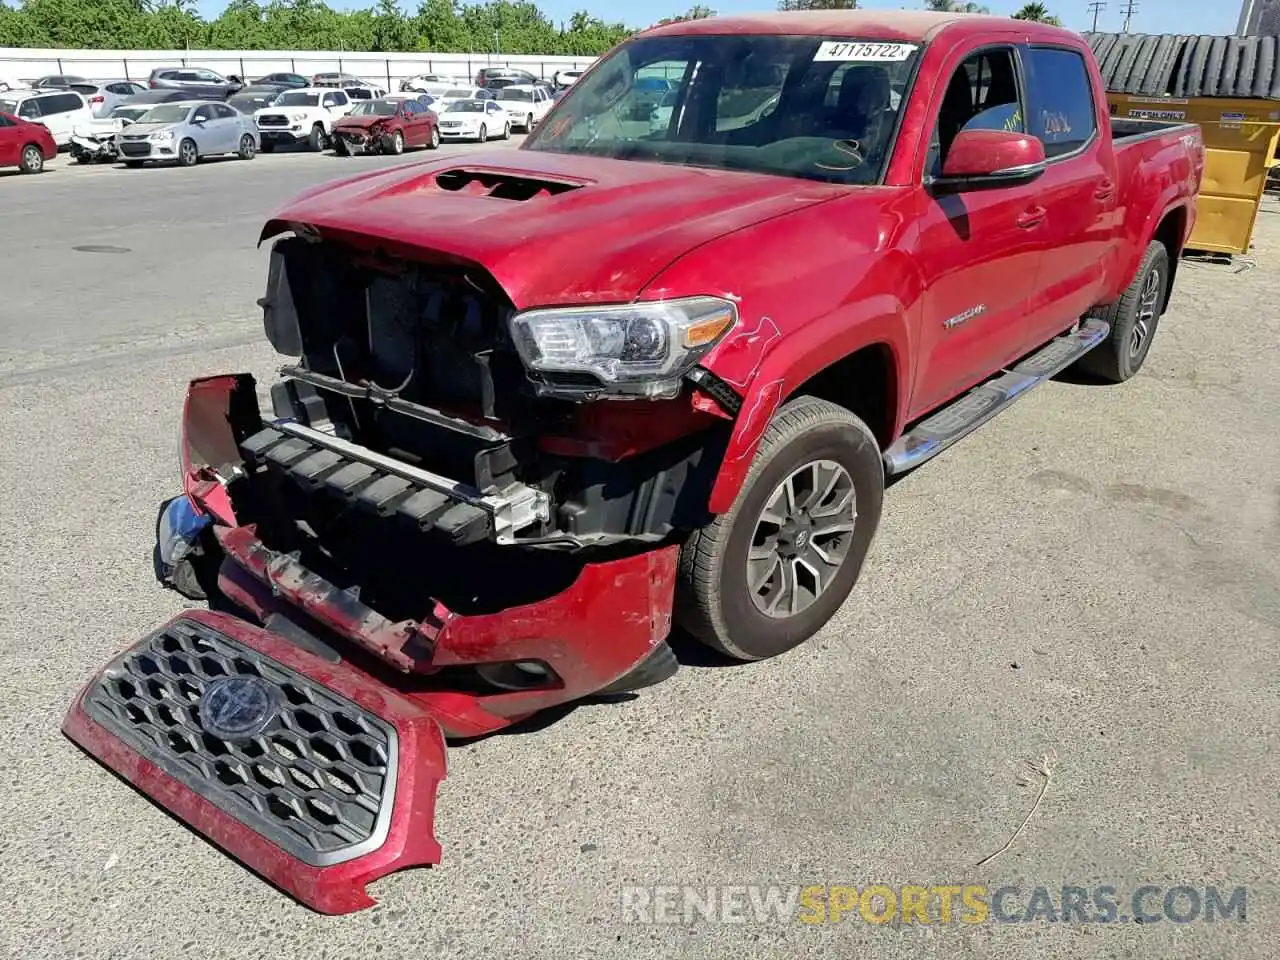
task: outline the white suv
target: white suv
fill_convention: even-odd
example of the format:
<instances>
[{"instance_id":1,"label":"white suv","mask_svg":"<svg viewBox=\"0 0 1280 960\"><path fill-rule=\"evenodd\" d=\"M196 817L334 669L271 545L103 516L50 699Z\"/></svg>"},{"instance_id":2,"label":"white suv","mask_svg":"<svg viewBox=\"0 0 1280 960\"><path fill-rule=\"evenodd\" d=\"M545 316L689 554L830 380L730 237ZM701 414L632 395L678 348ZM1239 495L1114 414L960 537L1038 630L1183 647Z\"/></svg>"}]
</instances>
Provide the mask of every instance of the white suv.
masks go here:
<instances>
[{"instance_id":1,"label":"white suv","mask_svg":"<svg viewBox=\"0 0 1280 960\"><path fill-rule=\"evenodd\" d=\"M59 148L70 144L76 123L87 123L93 119L92 111L87 101L81 94L66 90L14 90L0 94L0 112L17 116L21 119L39 123L47 127Z\"/></svg>"},{"instance_id":2,"label":"white suv","mask_svg":"<svg viewBox=\"0 0 1280 960\"><path fill-rule=\"evenodd\" d=\"M259 131L262 153L269 153L278 145L306 143L312 151L323 151L329 144L334 123L352 109L352 101L342 89L312 87L283 91L271 105L255 111L254 118Z\"/></svg>"},{"instance_id":3,"label":"white suv","mask_svg":"<svg viewBox=\"0 0 1280 960\"><path fill-rule=\"evenodd\" d=\"M541 86L514 84L498 89L494 96L511 116L513 126L530 133L534 126L543 120L555 102L550 91Z\"/></svg>"}]
</instances>

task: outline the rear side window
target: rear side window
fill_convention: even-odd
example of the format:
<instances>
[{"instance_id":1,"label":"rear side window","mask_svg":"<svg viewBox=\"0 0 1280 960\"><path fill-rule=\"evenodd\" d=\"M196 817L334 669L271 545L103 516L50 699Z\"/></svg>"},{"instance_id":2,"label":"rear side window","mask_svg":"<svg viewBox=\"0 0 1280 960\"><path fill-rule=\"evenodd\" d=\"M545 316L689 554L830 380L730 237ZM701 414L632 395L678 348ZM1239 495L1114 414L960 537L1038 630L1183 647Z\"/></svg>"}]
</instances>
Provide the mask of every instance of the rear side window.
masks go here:
<instances>
[{"instance_id":1,"label":"rear side window","mask_svg":"<svg viewBox=\"0 0 1280 960\"><path fill-rule=\"evenodd\" d=\"M47 115L74 111L79 110L84 106L84 102L77 94L58 94L44 98L41 106L42 114Z\"/></svg>"},{"instance_id":2,"label":"rear side window","mask_svg":"<svg viewBox=\"0 0 1280 960\"><path fill-rule=\"evenodd\" d=\"M1042 140L1047 158L1051 159L1075 152L1092 138L1096 130L1096 115L1089 75L1083 56L1074 51L1054 48L1032 48L1027 53L1029 100L1028 132Z\"/></svg>"}]
</instances>

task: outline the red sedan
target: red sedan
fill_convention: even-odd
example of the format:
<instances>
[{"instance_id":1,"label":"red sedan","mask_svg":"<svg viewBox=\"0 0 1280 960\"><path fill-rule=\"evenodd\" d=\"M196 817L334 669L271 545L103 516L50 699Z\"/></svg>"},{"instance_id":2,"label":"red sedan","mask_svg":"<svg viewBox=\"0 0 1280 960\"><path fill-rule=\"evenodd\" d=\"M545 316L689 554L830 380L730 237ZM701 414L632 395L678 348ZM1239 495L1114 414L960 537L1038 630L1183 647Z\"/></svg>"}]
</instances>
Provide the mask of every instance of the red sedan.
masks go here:
<instances>
[{"instance_id":1,"label":"red sedan","mask_svg":"<svg viewBox=\"0 0 1280 960\"><path fill-rule=\"evenodd\" d=\"M43 125L27 121L6 113L0 113L0 167L16 166L24 173L37 173L42 170L45 162L56 155L56 144L50 131Z\"/></svg>"},{"instance_id":2,"label":"red sedan","mask_svg":"<svg viewBox=\"0 0 1280 960\"><path fill-rule=\"evenodd\" d=\"M341 155L379 152L399 155L408 147L425 147L433 149L439 146L440 136L434 112L418 99L388 97L357 103L350 113L340 119L334 124L332 141L335 152Z\"/></svg>"}]
</instances>

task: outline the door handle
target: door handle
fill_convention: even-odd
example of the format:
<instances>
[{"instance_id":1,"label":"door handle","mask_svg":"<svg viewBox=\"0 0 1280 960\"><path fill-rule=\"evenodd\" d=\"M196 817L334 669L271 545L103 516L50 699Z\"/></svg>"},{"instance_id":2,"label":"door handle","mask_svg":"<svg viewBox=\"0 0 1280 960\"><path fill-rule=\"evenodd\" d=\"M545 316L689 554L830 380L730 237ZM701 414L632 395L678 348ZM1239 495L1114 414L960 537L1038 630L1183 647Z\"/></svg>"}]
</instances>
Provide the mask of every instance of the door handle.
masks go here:
<instances>
[{"instance_id":1,"label":"door handle","mask_svg":"<svg viewBox=\"0 0 1280 960\"><path fill-rule=\"evenodd\" d=\"M1114 195L1115 189L1115 184L1109 180L1103 180L1097 187L1094 194L1095 199L1102 201L1108 200Z\"/></svg>"},{"instance_id":2,"label":"door handle","mask_svg":"<svg viewBox=\"0 0 1280 960\"><path fill-rule=\"evenodd\" d=\"M1025 211L1017 217L1017 226L1024 229L1034 228L1044 221L1046 210L1043 206L1036 206Z\"/></svg>"}]
</instances>

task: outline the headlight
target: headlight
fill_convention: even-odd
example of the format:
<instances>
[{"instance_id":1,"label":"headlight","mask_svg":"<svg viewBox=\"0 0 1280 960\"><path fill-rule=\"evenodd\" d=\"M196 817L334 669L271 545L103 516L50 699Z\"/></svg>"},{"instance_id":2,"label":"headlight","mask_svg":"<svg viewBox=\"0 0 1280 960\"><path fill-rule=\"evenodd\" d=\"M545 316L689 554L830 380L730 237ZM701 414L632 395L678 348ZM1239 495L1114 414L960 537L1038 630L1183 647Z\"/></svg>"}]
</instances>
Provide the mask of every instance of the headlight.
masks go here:
<instances>
[{"instance_id":1,"label":"headlight","mask_svg":"<svg viewBox=\"0 0 1280 960\"><path fill-rule=\"evenodd\" d=\"M300 122L304 121L308 116L304 113L295 113L290 116L290 119L294 122Z\"/></svg>"},{"instance_id":2,"label":"headlight","mask_svg":"<svg viewBox=\"0 0 1280 960\"><path fill-rule=\"evenodd\" d=\"M578 395L605 394L661 398L677 396L681 379L737 322L737 305L731 301L714 297L694 297L680 300L599 307L569 307L532 310L514 316L511 321L512 337L525 365L536 380L542 380L547 392Z\"/></svg>"},{"instance_id":3,"label":"headlight","mask_svg":"<svg viewBox=\"0 0 1280 960\"><path fill-rule=\"evenodd\" d=\"M174 136L174 132L171 130L164 130L152 134L147 138L152 141L163 141L172 140Z\"/></svg>"}]
</instances>

